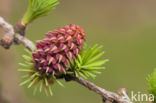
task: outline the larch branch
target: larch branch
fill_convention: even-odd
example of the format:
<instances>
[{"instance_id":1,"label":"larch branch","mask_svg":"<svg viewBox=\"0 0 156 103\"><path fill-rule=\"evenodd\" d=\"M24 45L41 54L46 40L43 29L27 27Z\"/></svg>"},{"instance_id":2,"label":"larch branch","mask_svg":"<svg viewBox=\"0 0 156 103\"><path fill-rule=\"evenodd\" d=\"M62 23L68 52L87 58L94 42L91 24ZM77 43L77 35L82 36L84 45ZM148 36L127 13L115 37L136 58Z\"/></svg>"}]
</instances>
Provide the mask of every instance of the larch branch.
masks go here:
<instances>
[{"instance_id":1,"label":"larch branch","mask_svg":"<svg viewBox=\"0 0 156 103\"><path fill-rule=\"evenodd\" d=\"M17 30L19 31L15 30L17 28L15 28L10 24L5 21L1 16L0 18L0 27L2 27L6 33L4 36L0 41L0 45L4 47L5 49L9 49L9 48L13 43L13 42L15 39L18 43L22 44L31 51L34 51L35 49L35 47L32 41L25 37L25 35L22 35L26 32L24 31L22 31L26 29L22 27L22 30ZM112 92L106 90L102 88L97 86L91 82L88 81L83 79L84 78L79 78L73 77L73 79L71 79L82 85L86 87L92 91L93 91L98 94L102 96L104 100L114 103L132 103L129 98L127 94L125 89L121 89L119 92L119 94Z\"/></svg>"}]
</instances>

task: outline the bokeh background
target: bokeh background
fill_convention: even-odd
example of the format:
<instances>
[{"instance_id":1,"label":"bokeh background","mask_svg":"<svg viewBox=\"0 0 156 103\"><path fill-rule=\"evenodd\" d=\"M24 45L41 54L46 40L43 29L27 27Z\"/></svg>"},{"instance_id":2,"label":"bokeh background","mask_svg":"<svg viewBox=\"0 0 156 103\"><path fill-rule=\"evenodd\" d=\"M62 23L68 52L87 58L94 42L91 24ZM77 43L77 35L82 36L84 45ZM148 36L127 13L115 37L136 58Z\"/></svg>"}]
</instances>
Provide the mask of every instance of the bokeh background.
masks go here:
<instances>
[{"instance_id":1,"label":"bokeh background","mask_svg":"<svg viewBox=\"0 0 156 103\"><path fill-rule=\"evenodd\" d=\"M105 65L106 69L102 71L102 74L97 76L96 80L89 80L106 89L111 91L115 91L123 87L127 88L129 92L131 91L144 93L148 93L148 88L146 78L153 70L156 66L156 5L155 7L156 1L154 0L59 0L60 4L51 14L45 17L39 19L35 21L28 27L27 31L27 35L31 40L35 41L43 38L45 33L58 27L73 23L73 24L77 24L84 28L87 36L87 43L91 46L96 43L102 45L105 52L104 58L108 58L110 61ZM32 89L28 89L25 87L18 87L21 80L20 73L16 70L19 68L18 63L22 61L21 55L25 53L22 45L18 46L12 46L11 49L7 51L0 47L0 85L1 89L0 92L7 100L12 101L11 103L102 103L100 96L92 92L78 84L73 82L65 83L67 82L62 81L65 87L63 88L56 84L53 87L54 96L50 97L39 93L35 96L32 95ZM21 18L26 10L28 4L28 0L0 0L0 15L6 18L10 22L14 24ZM0 28L2 37L3 32Z\"/></svg>"}]
</instances>

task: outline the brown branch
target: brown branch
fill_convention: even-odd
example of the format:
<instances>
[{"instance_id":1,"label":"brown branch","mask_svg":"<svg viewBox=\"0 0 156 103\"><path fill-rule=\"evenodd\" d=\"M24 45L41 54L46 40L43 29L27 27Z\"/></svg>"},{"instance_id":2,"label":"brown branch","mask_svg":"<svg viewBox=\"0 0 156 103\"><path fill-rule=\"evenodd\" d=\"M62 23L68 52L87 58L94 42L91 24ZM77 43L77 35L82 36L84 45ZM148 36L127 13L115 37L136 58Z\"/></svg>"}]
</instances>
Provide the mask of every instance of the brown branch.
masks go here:
<instances>
[{"instance_id":1,"label":"brown branch","mask_svg":"<svg viewBox=\"0 0 156 103\"><path fill-rule=\"evenodd\" d=\"M12 42L14 38L14 33L15 35L14 30L12 26L13 25L11 25L5 21L1 16L0 18L0 27L2 27L6 33L2 39L1 39L0 43L4 48L8 49L12 43Z\"/></svg>"},{"instance_id":2,"label":"brown branch","mask_svg":"<svg viewBox=\"0 0 156 103\"><path fill-rule=\"evenodd\" d=\"M2 27L5 31L6 33L0 41L0 45L6 49L10 49L8 48L13 44L13 40L16 40L17 42L22 44L27 48L32 51L36 50L35 49L35 47L32 41L31 41L24 36L22 35L24 34L20 34L16 32L14 31L16 31L13 26L8 23L1 17L0 18L0 27ZM26 30L24 29L22 28L22 30Z\"/></svg>"},{"instance_id":3,"label":"brown branch","mask_svg":"<svg viewBox=\"0 0 156 103\"><path fill-rule=\"evenodd\" d=\"M83 79L84 78L81 78L77 79L79 78L74 78L73 80L88 88L89 89L102 96L106 99L105 100L109 101L113 103L132 103L129 98L126 97L128 97L125 91L125 88L124 90L122 89L120 90L121 94L121 96L116 93L108 91L100 87L99 87L92 83L88 81Z\"/></svg>"},{"instance_id":4,"label":"brown branch","mask_svg":"<svg viewBox=\"0 0 156 103\"><path fill-rule=\"evenodd\" d=\"M22 36L23 35L16 34L15 37L15 39L17 39L19 43L23 44L25 47L31 51L34 51L35 49L35 47L32 41L27 38Z\"/></svg>"},{"instance_id":5,"label":"brown branch","mask_svg":"<svg viewBox=\"0 0 156 103\"><path fill-rule=\"evenodd\" d=\"M13 40L17 41L18 43L22 44L31 51L34 51L35 49L34 44L30 40L25 37L25 30L24 32L26 26L22 25L22 22L19 26L19 23L14 27L8 23L1 17L0 18L0 27L1 27L5 30L6 34L4 36L0 41L0 45L7 49L9 49L9 47L13 44ZM92 83L88 81L83 79L83 78L73 78L71 79L82 85L93 91L98 94L102 96L104 100L104 102L107 101L114 103L132 103L127 95L126 91L124 90L126 89L121 89L119 94L112 92L106 90L100 87L99 87Z\"/></svg>"}]
</instances>

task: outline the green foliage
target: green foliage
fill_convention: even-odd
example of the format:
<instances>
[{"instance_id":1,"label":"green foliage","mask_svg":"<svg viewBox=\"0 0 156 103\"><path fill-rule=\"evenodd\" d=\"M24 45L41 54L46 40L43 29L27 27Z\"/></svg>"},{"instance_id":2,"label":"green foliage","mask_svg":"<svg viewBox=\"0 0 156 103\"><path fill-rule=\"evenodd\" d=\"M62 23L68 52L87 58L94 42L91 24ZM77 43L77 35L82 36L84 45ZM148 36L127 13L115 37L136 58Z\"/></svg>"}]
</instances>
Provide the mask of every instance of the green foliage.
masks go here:
<instances>
[{"instance_id":1,"label":"green foliage","mask_svg":"<svg viewBox=\"0 0 156 103\"><path fill-rule=\"evenodd\" d=\"M93 78L93 80L96 76L96 74L98 74L102 73L97 70L104 69L104 67L102 65L106 63L107 61L108 63L108 59L100 60L99 59L103 56L104 52L101 52L102 46L95 45L91 48L88 48L87 50L86 45L83 49L80 55L78 55L76 60L74 61L70 60L71 64L72 64L71 67L73 70L74 68L74 72L76 76L77 77L79 78L80 76L86 79L89 77L89 78Z\"/></svg>"},{"instance_id":2,"label":"green foliage","mask_svg":"<svg viewBox=\"0 0 156 103\"><path fill-rule=\"evenodd\" d=\"M44 16L48 14L54 9L56 8L54 7L58 4L58 0L29 0L29 5L27 10L23 18L22 17L22 22L25 24L27 24L31 22L40 17Z\"/></svg>"},{"instance_id":3,"label":"green foliage","mask_svg":"<svg viewBox=\"0 0 156 103\"><path fill-rule=\"evenodd\" d=\"M156 68L153 73L150 75L149 75L147 79L150 93L152 93L156 99ZM154 100L154 103L156 103L156 100Z\"/></svg>"},{"instance_id":4,"label":"green foliage","mask_svg":"<svg viewBox=\"0 0 156 103\"><path fill-rule=\"evenodd\" d=\"M34 66L35 66L33 62L32 63L33 58L32 57L32 53L27 50L28 55L23 55L23 57L25 60L25 62L23 63L19 63L23 69L19 69L19 71L28 73L22 77L25 80L19 85L23 86L22 85L28 84L28 88L34 87L34 95L37 91L42 92L44 88L44 90L47 96L48 94L53 95L51 87L53 84L55 82L62 86L63 86L63 84L57 80L56 75L59 76L65 75L67 74L72 76L76 76L77 78L82 77L85 79L90 78L95 78L97 73L98 74L101 73L99 70L104 69L103 64L104 64L109 60L107 59L101 60L100 58L103 56L104 52L101 52L102 46L95 45L91 48L86 48L86 45L81 52L81 54L77 55L77 57L75 60L69 59L70 61L70 65L67 66L68 70L64 72L59 72L54 75L53 73L48 75L45 75L41 73L37 70L36 70Z\"/></svg>"},{"instance_id":5,"label":"green foliage","mask_svg":"<svg viewBox=\"0 0 156 103\"><path fill-rule=\"evenodd\" d=\"M20 86L27 85L27 88L35 87L34 88L33 94L35 95L37 91L42 92L43 88L47 96L49 93L52 96L53 95L51 87L55 81L56 82L61 86L63 86L63 85L60 81L56 80L56 79L53 75L51 76L46 76L41 74L35 69L34 68L34 64L32 62L32 53L30 51L26 50L26 53L27 51L28 55L23 55L23 57L25 61L24 63L19 63L19 65L23 68L21 69L17 70L21 72L25 72L28 73L21 78L24 79L20 84Z\"/></svg>"}]
</instances>

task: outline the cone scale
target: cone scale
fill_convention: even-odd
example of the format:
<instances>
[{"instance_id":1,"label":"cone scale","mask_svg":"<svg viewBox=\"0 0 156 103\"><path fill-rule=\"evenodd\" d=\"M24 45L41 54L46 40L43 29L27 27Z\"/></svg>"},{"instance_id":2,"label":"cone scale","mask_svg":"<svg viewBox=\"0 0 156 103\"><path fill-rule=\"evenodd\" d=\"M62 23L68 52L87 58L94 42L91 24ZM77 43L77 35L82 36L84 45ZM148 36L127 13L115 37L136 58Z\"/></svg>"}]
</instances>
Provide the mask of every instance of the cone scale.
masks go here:
<instances>
[{"instance_id":1,"label":"cone scale","mask_svg":"<svg viewBox=\"0 0 156 103\"><path fill-rule=\"evenodd\" d=\"M80 52L83 47L83 42L84 42L86 37L83 29L76 25L72 24L62 27L59 28L53 31L46 34L45 35L45 39L38 41L36 46L37 50L36 51L32 53L33 58L33 62L35 66L35 68L33 68L43 75L52 75L50 74L56 75L56 74L61 72L61 73L65 72L70 68L66 68L70 65L70 61L69 59L75 60L78 54L80 54Z\"/></svg>"}]
</instances>

